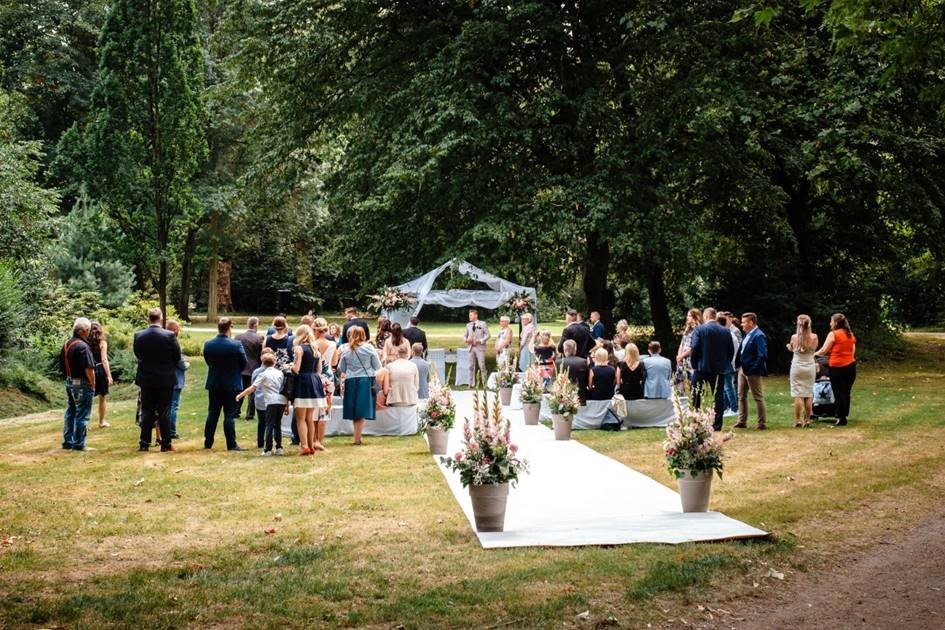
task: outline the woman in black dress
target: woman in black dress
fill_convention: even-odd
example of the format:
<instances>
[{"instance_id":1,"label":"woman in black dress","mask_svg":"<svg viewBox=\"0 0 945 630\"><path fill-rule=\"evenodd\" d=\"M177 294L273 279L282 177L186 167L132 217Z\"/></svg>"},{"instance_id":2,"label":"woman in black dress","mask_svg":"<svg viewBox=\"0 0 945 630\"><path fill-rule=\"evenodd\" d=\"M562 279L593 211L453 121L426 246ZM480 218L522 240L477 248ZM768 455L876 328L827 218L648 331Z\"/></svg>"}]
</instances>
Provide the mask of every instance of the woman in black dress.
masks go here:
<instances>
[{"instance_id":1,"label":"woman in black dress","mask_svg":"<svg viewBox=\"0 0 945 630\"><path fill-rule=\"evenodd\" d=\"M619 363L620 391L625 400L639 400L644 398L644 386L646 378L646 373L644 365L640 360L640 355L639 350L635 343L631 342L626 345L624 360Z\"/></svg>"},{"instance_id":2,"label":"woman in black dress","mask_svg":"<svg viewBox=\"0 0 945 630\"><path fill-rule=\"evenodd\" d=\"M617 372L608 362L608 351L604 348L598 348L594 354L594 361L595 365L592 367L588 376L588 400L611 400L614 395L617 382Z\"/></svg>"},{"instance_id":3,"label":"woman in black dress","mask_svg":"<svg viewBox=\"0 0 945 630\"><path fill-rule=\"evenodd\" d=\"M315 424L316 414L320 420L327 407L326 399L321 378L321 357L315 346L315 335L309 326L304 324L297 328L293 342L295 349L294 354L295 358L292 370L297 375L294 394L294 405L296 413L296 419L301 445L300 455L312 455L317 451L324 451L326 447L318 441Z\"/></svg>"},{"instance_id":4,"label":"woman in black dress","mask_svg":"<svg viewBox=\"0 0 945 630\"><path fill-rule=\"evenodd\" d=\"M95 394L98 398L98 406L99 428L105 428L111 426L106 420L107 401L106 400L109 393L109 388L113 383L108 357L108 347L103 326L98 322L92 322L89 335L88 341L93 357L96 383Z\"/></svg>"}]
</instances>

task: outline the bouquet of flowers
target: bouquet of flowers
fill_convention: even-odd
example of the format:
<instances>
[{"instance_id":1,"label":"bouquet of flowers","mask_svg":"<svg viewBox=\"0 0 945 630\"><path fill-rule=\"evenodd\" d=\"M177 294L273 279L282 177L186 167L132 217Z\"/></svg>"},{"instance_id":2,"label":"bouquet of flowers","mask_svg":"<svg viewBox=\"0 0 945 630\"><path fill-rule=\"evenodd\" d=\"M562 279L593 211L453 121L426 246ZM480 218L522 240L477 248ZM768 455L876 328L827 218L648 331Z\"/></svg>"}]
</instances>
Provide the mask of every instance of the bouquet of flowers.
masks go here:
<instances>
[{"instance_id":1,"label":"bouquet of flowers","mask_svg":"<svg viewBox=\"0 0 945 630\"><path fill-rule=\"evenodd\" d=\"M369 296L372 301L367 308L376 312L405 310L415 306L418 300L417 295L411 292L405 292L395 288L387 287L379 294Z\"/></svg>"},{"instance_id":2,"label":"bouquet of flowers","mask_svg":"<svg viewBox=\"0 0 945 630\"><path fill-rule=\"evenodd\" d=\"M552 385L549 401L549 407L552 413L557 415L570 416L577 412L580 404L577 385L570 380L568 370L562 370L556 377Z\"/></svg>"},{"instance_id":3,"label":"bouquet of flowers","mask_svg":"<svg viewBox=\"0 0 945 630\"><path fill-rule=\"evenodd\" d=\"M494 485L506 483L516 484L520 474L527 471L527 461L518 457L518 447L510 441L510 423L502 418L502 407L497 395L490 406L487 394L478 388L474 393L474 413L472 419L467 418L465 422L462 450L458 451L453 457L441 457L441 461L446 467L459 473L462 484L465 488L471 485Z\"/></svg>"},{"instance_id":4,"label":"bouquet of flowers","mask_svg":"<svg viewBox=\"0 0 945 630\"><path fill-rule=\"evenodd\" d=\"M504 308L510 312L516 314L520 314L532 311L535 309L535 302L534 297L523 291L514 294L503 304Z\"/></svg>"},{"instance_id":5,"label":"bouquet of flowers","mask_svg":"<svg viewBox=\"0 0 945 630\"><path fill-rule=\"evenodd\" d=\"M721 479L723 468L723 443L732 438L734 434L730 432L721 437L716 435L713 429L714 411L710 408L688 408L683 410L677 396L673 396L676 419L666 427L667 436L663 444L668 470L676 478L683 477L687 471L699 472L715 471Z\"/></svg>"},{"instance_id":6,"label":"bouquet of flowers","mask_svg":"<svg viewBox=\"0 0 945 630\"><path fill-rule=\"evenodd\" d=\"M515 366L516 364L513 353L509 352L506 356L506 362L498 364L498 370L496 376L496 387L501 388L511 388L517 382L518 378Z\"/></svg>"},{"instance_id":7,"label":"bouquet of flowers","mask_svg":"<svg viewBox=\"0 0 945 630\"><path fill-rule=\"evenodd\" d=\"M456 405L453 399L451 390L447 384L440 383L434 371L433 379L429 385L429 398L425 406L421 407L419 414L419 429L421 433L430 428L440 428L448 431L453 427L456 413Z\"/></svg>"},{"instance_id":8,"label":"bouquet of flowers","mask_svg":"<svg viewBox=\"0 0 945 630\"><path fill-rule=\"evenodd\" d=\"M540 403L544 390L544 378L542 375L541 370L537 363L534 363L528 367L523 380L521 390L520 399L523 404L536 404Z\"/></svg>"}]
</instances>

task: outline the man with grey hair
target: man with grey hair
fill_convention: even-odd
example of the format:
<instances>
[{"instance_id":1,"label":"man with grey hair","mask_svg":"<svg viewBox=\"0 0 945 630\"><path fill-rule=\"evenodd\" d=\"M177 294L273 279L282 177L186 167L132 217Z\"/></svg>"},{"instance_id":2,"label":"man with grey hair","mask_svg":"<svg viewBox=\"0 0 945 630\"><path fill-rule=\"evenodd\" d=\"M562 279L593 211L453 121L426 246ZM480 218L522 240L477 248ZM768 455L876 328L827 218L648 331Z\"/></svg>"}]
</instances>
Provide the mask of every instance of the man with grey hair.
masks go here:
<instances>
[{"instance_id":1,"label":"man with grey hair","mask_svg":"<svg viewBox=\"0 0 945 630\"><path fill-rule=\"evenodd\" d=\"M76 319L73 325L73 336L62 348L59 358L59 368L65 379L65 386L67 397L67 408L64 415L63 437L62 448L66 450L83 451L90 450L86 445L87 427L91 411L95 388L95 364L90 347L87 342L91 326L90 319L81 317Z\"/></svg>"},{"instance_id":2,"label":"man with grey hair","mask_svg":"<svg viewBox=\"0 0 945 630\"><path fill-rule=\"evenodd\" d=\"M248 317L246 330L235 338L242 344L247 359L247 363L241 374L243 389L247 389L252 383L252 375L255 370L260 367L260 358L264 339L257 332L259 321L258 317ZM253 392L248 397L248 405L245 420L253 420L255 405ZM239 403L237 414L238 419L242 408L242 398Z\"/></svg>"},{"instance_id":3,"label":"man with grey hair","mask_svg":"<svg viewBox=\"0 0 945 630\"><path fill-rule=\"evenodd\" d=\"M578 345L576 340L572 339L567 339L562 344L564 357L560 362L558 366L558 370L567 372L570 380L578 387L578 394L581 405L586 405L587 389L589 377L589 367L587 359L577 356Z\"/></svg>"}]
</instances>

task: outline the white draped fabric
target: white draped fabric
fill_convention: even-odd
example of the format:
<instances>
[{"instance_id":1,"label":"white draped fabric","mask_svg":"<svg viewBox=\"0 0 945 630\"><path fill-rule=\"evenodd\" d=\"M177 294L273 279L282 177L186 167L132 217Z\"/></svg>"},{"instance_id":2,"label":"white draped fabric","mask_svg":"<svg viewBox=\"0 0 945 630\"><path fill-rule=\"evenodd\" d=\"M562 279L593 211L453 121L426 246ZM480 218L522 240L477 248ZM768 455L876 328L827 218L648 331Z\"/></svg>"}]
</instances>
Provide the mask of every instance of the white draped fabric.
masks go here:
<instances>
[{"instance_id":1,"label":"white draped fabric","mask_svg":"<svg viewBox=\"0 0 945 630\"><path fill-rule=\"evenodd\" d=\"M419 300L413 311L414 316L426 305L437 305L455 308L467 306L477 306L489 309L497 309L514 295L523 292L537 300L537 294L535 288L522 286L501 278L476 267L465 261L450 260L420 277L395 287L401 291L415 293ZM487 285L490 290L472 290L466 289L434 290L433 286L437 278L455 264L458 272Z\"/></svg>"}]
</instances>

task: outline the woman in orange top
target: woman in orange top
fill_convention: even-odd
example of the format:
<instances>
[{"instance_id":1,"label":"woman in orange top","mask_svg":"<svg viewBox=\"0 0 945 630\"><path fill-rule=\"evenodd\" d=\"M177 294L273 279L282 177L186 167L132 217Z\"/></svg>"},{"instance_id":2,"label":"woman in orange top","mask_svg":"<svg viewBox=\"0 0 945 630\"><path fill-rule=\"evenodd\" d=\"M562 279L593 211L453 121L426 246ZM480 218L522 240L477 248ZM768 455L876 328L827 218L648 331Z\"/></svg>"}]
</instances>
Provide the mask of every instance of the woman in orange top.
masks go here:
<instances>
[{"instance_id":1,"label":"woman in orange top","mask_svg":"<svg viewBox=\"0 0 945 630\"><path fill-rule=\"evenodd\" d=\"M836 426L846 426L850 408L852 387L856 377L856 364L855 357L856 339L852 332L847 319L842 313L836 313L831 317L830 326L831 330L820 350L815 353L819 356L829 355L829 368L830 380L836 402L837 414Z\"/></svg>"}]
</instances>

